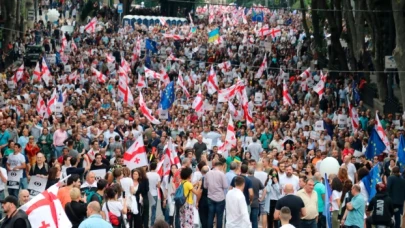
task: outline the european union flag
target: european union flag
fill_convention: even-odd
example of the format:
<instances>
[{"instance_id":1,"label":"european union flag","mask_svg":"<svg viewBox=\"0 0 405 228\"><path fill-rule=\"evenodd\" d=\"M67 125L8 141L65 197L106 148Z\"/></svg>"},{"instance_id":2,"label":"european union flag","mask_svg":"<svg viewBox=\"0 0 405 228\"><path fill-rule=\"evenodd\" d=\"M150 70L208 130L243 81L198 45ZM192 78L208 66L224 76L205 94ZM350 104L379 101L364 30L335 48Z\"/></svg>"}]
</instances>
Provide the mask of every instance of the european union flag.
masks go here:
<instances>
[{"instance_id":1,"label":"european union flag","mask_svg":"<svg viewBox=\"0 0 405 228\"><path fill-rule=\"evenodd\" d=\"M380 181L381 183L381 177L380 179L379 172L380 174L379 165L378 167L377 165L372 168L367 176L363 177L362 181L369 195L368 202L370 202L372 198L376 195L376 186Z\"/></svg>"},{"instance_id":2,"label":"european union flag","mask_svg":"<svg viewBox=\"0 0 405 228\"><path fill-rule=\"evenodd\" d=\"M145 43L145 47L146 49L151 51L153 53L157 53L158 49L157 48L157 42L150 39L146 39Z\"/></svg>"},{"instance_id":3,"label":"european union flag","mask_svg":"<svg viewBox=\"0 0 405 228\"><path fill-rule=\"evenodd\" d=\"M149 55L146 55L145 60L145 65L147 68L151 68L151 59Z\"/></svg>"},{"instance_id":4,"label":"european union flag","mask_svg":"<svg viewBox=\"0 0 405 228\"><path fill-rule=\"evenodd\" d=\"M257 13L253 10L252 12L252 16L251 20L257 22L263 22L264 16L263 12Z\"/></svg>"},{"instance_id":5,"label":"european union flag","mask_svg":"<svg viewBox=\"0 0 405 228\"><path fill-rule=\"evenodd\" d=\"M332 227L331 217L330 208L331 199L332 191L330 186L328 180L327 174L325 172L325 178L324 176L326 190L325 193L325 201L324 205L323 214L326 218L327 227Z\"/></svg>"},{"instance_id":6,"label":"european union flag","mask_svg":"<svg viewBox=\"0 0 405 228\"><path fill-rule=\"evenodd\" d=\"M403 135L401 135L400 138L397 150L398 163L400 164L400 172L402 173L404 169L405 163L405 140Z\"/></svg>"},{"instance_id":7,"label":"european union flag","mask_svg":"<svg viewBox=\"0 0 405 228\"><path fill-rule=\"evenodd\" d=\"M385 144L383 142L375 129L372 129L372 130L368 143L366 150L365 155L368 159L372 159L375 156L377 156L381 154L386 148Z\"/></svg>"},{"instance_id":8,"label":"european union flag","mask_svg":"<svg viewBox=\"0 0 405 228\"><path fill-rule=\"evenodd\" d=\"M174 102L175 98L175 92L174 94L175 89L174 87L174 83L173 81L169 83L163 91L162 94L161 98L161 102L160 103L163 110L165 110L171 107L171 106Z\"/></svg>"},{"instance_id":9,"label":"european union flag","mask_svg":"<svg viewBox=\"0 0 405 228\"><path fill-rule=\"evenodd\" d=\"M353 98L356 105L360 102L361 98L357 87L357 84L354 80L352 84Z\"/></svg>"},{"instance_id":10,"label":"european union flag","mask_svg":"<svg viewBox=\"0 0 405 228\"><path fill-rule=\"evenodd\" d=\"M62 91L59 91L58 99L57 102L62 103L64 102L63 97Z\"/></svg>"}]
</instances>

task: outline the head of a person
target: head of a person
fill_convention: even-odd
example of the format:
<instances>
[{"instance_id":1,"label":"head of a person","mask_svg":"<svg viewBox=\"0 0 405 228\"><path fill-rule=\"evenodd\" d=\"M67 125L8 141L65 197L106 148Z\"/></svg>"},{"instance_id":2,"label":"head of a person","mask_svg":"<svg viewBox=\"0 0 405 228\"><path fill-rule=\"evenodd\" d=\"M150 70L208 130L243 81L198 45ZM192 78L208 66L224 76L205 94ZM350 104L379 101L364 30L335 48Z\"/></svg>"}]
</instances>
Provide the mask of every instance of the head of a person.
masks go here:
<instances>
[{"instance_id":1,"label":"head of a person","mask_svg":"<svg viewBox=\"0 0 405 228\"><path fill-rule=\"evenodd\" d=\"M344 181L344 180L348 179L348 175L347 168L345 167L340 167L337 175L340 180Z\"/></svg>"},{"instance_id":2,"label":"head of a person","mask_svg":"<svg viewBox=\"0 0 405 228\"><path fill-rule=\"evenodd\" d=\"M7 214L8 213L14 212L17 209L18 203L17 197L10 195L5 198L1 200L0 199L0 203L2 204L3 211Z\"/></svg>"},{"instance_id":3,"label":"head of a person","mask_svg":"<svg viewBox=\"0 0 405 228\"><path fill-rule=\"evenodd\" d=\"M236 148L231 148L230 151L230 155L231 157L235 157L236 155Z\"/></svg>"},{"instance_id":4,"label":"head of a person","mask_svg":"<svg viewBox=\"0 0 405 228\"><path fill-rule=\"evenodd\" d=\"M123 173L121 168L116 168L115 170L114 168L113 174L113 178L116 180L121 180L123 177Z\"/></svg>"},{"instance_id":5,"label":"head of a person","mask_svg":"<svg viewBox=\"0 0 405 228\"><path fill-rule=\"evenodd\" d=\"M300 175L299 178L299 186L301 189L305 187L306 185L306 183L307 179L305 175Z\"/></svg>"},{"instance_id":6,"label":"head of a person","mask_svg":"<svg viewBox=\"0 0 405 228\"><path fill-rule=\"evenodd\" d=\"M378 193L385 193L386 191L386 185L384 183L380 182L378 184L377 182L376 189Z\"/></svg>"},{"instance_id":7,"label":"head of a person","mask_svg":"<svg viewBox=\"0 0 405 228\"><path fill-rule=\"evenodd\" d=\"M394 166L396 167L392 168L392 174L396 176L400 176L400 168L398 166Z\"/></svg>"},{"instance_id":8,"label":"head of a person","mask_svg":"<svg viewBox=\"0 0 405 228\"><path fill-rule=\"evenodd\" d=\"M365 167L360 168L357 172L357 180L361 180L369 174L369 170Z\"/></svg>"},{"instance_id":9,"label":"head of a person","mask_svg":"<svg viewBox=\"0 0 405 228\"><path fill-rule=\"evenodd\" d=\"M308 163L306 167L306 170L307 174L314 175L314 174L316 170L313 164L312 163Z\"/></svg>"},{"instance_id":10,"label":"head of a person","mask_svg":"<svg viewBox=\"0 0 405 228\"><path fill-rule=\"evenodd\" d=\"M286 170L286 166L285 162L279 162L278 166L280 173L284 173Z\"/></svg>"},{"instance_id":11,"label":"head of a person","mask_svg":"<svg viewBox=\"0 0 405 228\"><path fill-rule=\"evenodd\" d=\"M284 192L287 196L287 194L291 194L294 193L294 188L292 184L286 184L284 188Z\"/></svg>"},{"instance_id":12,"label":"head of a person","mask_svg":"<svg viewBox=\"0 0 405 228\"><path fill-rule=\"evenodd\" d=\"M286 174L287 177L291 177L293 174L293 167L290 165L288 165L285 170Z\"/></svg>"},{"instance_id":13,"label":"head of a person","mask_svg":"<svg viewBox=\"0 0 405 228\"><path fill-rule=\"evenodd\" d=\"M19 196L19 200L20 206L26 204L30 199L30 195L28 190L24 189L22 189L21 191L20 189Z\"/></svg>"},{"instance_id":14,"label":"head of a person","mask_svg":"<svg viewBox=\"0 0 405 228\"><path fill-rule=\"evenodd\" d=\"M76 165L78 161L79 160L75 157L71 157L70 159L70 163L72 166L76 166Z\"/></svg>"},{"instance_id":15,"label":"head of a person","mask_svg":"<svg viewBox=\"0 0 405 228\"><path fill-rule=\"evenodd\" d=\"M67 180L67 186L71 186L76 188L80 188L81 184L80 180L80 176L77 174L72 174Z\"/></svg>"},{"instance_id":16,"label":"head of a person","mask_svg":"<svg viewBox=\"0 0 405 228\"><path fill-rule=\"evenodd\" d=\"M95 173L90 171L86 176L86 182L91 185L96 181L96 177Z\"/></svg>"},{"instance_id":17,"label":"head of a person","mask_svg":"<svg viewBox=\"0 0 405 228\"><path fill-rule=\"evenodd\" d=\"M99 181L98 179L97 186L97 190L101 191L105 190L106 186L107 188L108 181L104 179L100 179Z\"/></svg>"},{"instance_id":18,"label":"head of a person","mask_svg":"<svg viewBox=\"0 0 405 228\"><path fill-rule=\"evenodd\" d=\"M21 152L21 145L19 143L15 143L14 148L14 154L17 154Z\"/></svg>"},{"instance_id":19,"label":"head of a person","mask_svg":"<svg viewBox=\"0 0 405 228\"><path fill-rule=\"evenodd\" d=\"M184 168L183 167L180 173L180 176L182 180L188 180L190 179L193 172L191 168L187 167Z\"/></svg>"},{"instance_id":20,"label":"head of a person","mask_svg":"<svg viewBox=\"0 0 405 228\"><path fill-rule=\"evenodd\" d=\"M341 192L343 189L343 185L341 181L338 177L336 177L332 179L331 187L332 191L335 190L338 192Z\"/></svg>"},{"instance_id":21,"label":"head of a person","mask_svg":"<svg viewBox=\"0 0 405 228\"><path fill-rule=\"evenodd\" d=\"M43 153L39 152L36 154L36 160L37 164L41 165L44 164L45 160L45 155Z\"/></svg>"},{"instance_id":22,"label":"head of a person","mask_svg":"<svg viewBox=\"0 0 405 228\"><path fill-rule=\"evenodd\" d=\"M89 217L94 214L100 214L101 208L99 202L95 201L91 201L93 202L88 203L87 208L87 212L86 210L87 216L88 217Z\"/></svg>"},{"instance_id":23,"label":"head of a person","mask_svg":"<svg viewBox=\"0 0 405 228\"><path fill-rule=\"evenodd\" d=\"M359 194L361 190L360 186L357 184L356 184L352 186L351 191L352 195L355 196Z\"/></svg>"},{"instance_id":24,"label":"head of a person","mask_svg":"<svg viewBox=\"0 0 405 228\"><path fill-rule=\"evenodd\" d=\"M152 162L150 165L150 169L151 171L155 171L157 167L157 163L156 162Z\"/></svg>"},{"instance_id":25,"label":"head of a person","mask_svg":"<svg viewBox=\"0 0 405 228\"><path fill-rule=\"evenodd\" d=\"M314 176L314 180L318 182L322 182L322 177L320 173L321 172L315 172Z\"/></svg>"},{"instance_id":26,"label":"head of a person","mask_svg":"<svg viewBox=\"0 0 405 228\"><path fill-rule=\"evenodd\" d=\"M247 174L249 167L248 165L244 164L242 164L241 169L241 174Z\"/></svg>"},{"instance_id":27,"label":"head of a person","mask_svg":"<svg viewBox=\"0 0 405 228\"><path fill-rule=\"evenodd\" d=\"M70 196L72 201L74 201L78 202L81 198L81 193L79 188L72 188L70 191Z\"/></svg>"},{"instance_id":28,"label":"head of a person","mask_svg":"<svg viewBox=\"0 0 405 228\"><path fill-rule=\"evenodd\" d=\"M161 219L157 219L153 225L153 227L151 228L168 228L170 227L168 223Z\"/></svg>"},{"instance_id":29,"label":"head of a person","mask_svg":"<svg viewBox=\"0 0 405 228\"><path fill-rule=\"evenodd\" d=\"M280 219L283 223L287 223L291 220L292 216L291 217L291 212L290 208L286 207L282 207L280 211Z\"/></svg>"},{"instance_id":30,"label":"head of a person","mask_svg":"<svg viewBox=\"0 0 405 228\"><path fill-rule=\"evenodd\" d=\"M101 165L102 163L102 155L100 153L96 153L95 156L95 162L97 165Z\"/></svg>"},{"instance_id":31,"label":"head of a person","mask_svg":"<svg viewBox=\"0 0 405 228\"><path fill-rule=\"evenodd\" d=\"M241 176L236 176L235 179L235 184L236 188L243 190L245 186L245 178L244 178Z\"/></svg>"},{"instance_id":32,"label":"head of a person","mask_svg":"<svg viewBox=\"0 0 405 228\"><path fill-rule=\"evenodd\" d=\"M56 166L52 167L49 169L48 176L48 180L55 180L60 177L60 174L61 172L59 167L54 167Z\"/></svg>"},{"instance_id":33,"label":"head of a person","mask_svg":"<svg viewBox=\"0 0 405 228\"><path fill-rule=\"evenodd\" d=\"M107 200L112 200L117 199L118 195L118 191L115 187L111 186L107 188L106 187L104 194L105 192L105 198L106 196Z\"/></svg>"}]
</instances>

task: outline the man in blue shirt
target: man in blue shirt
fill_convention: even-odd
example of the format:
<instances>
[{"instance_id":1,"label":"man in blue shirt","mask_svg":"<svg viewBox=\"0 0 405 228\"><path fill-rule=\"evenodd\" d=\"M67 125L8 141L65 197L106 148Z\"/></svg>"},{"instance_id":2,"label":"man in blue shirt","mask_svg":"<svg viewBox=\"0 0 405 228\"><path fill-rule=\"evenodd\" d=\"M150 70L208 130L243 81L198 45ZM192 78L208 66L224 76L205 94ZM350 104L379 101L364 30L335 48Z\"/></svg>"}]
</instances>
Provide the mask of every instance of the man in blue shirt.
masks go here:
<instances>
[{"instance_id":1,"label":"man in blue shirt","mask_svg":"<svg viewBox=\"0 0 405 228\"><path fill-rule=\"evenodd\" d=\"M320 173L318 172L317 171L314 175L315 184L314 186L314 190L317 194L318 198L318 211L319 215L318 220L318 227L326 227L326 219L324 215L323 214L324 205L325 195L325 186L322 182L322 178Z\"/></svg>"},{"instance_id":2,"label":"man in blue shirt","mask_svg":"<svg viewBox=\"0 0 405 228\"><path fill-rule=\"evenodd\" d=\"M6 130L7 128L8 127L4 124L2 124L0 134L0 148L3 152L4 151L7 149L8 141L10 137L10 135L8 131Z\"/></svg>"},{"instance_id":3,"label":"man in blue shirt","mask_svg":"<svg viewBox=\"0 0 405 228\"><path fill-rule=\"evenodd\" d=\"M361 189L359 185L354 185L351 190L353 196L352 201L346 204L346 209L349 211L344 215L348 214L341 220L343 221L345 226L353 228L358 228L363 227L364 223L365 203L365 201L361 193L360 194Z\"/></svg>"},{"instance_id":4,"label":"man in blue shirt","mask_svg":"<svg viewBox=\"0 0 405 228\"><path fill-rule=\"evenodd\" d=\"M79 227L80 228L112 228L112 225L103 219L101 215L100 214L101 209L99 203L95 201L91 202L90 202L87 207L87 216L88 218L82 222L81 223Z\"/></svg>"}]
</instances>

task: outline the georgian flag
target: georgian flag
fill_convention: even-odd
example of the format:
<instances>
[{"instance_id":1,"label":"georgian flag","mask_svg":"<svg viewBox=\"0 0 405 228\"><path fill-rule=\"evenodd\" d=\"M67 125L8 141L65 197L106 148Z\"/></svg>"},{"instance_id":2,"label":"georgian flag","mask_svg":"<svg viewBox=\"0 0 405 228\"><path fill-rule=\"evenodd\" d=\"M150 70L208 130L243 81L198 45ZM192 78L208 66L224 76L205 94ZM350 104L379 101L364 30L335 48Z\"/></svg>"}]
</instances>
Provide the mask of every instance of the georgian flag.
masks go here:
<instances>
[{"instance_id":1,"label":"georgian flag","mask_svg":"<svg viewBox=\"0 0 405 228\"><path fill-rule=\"evenodd\" d=\"M97 80L101 83L105 83L107 81L107 77L103 74L95 69L96 68L91 67L91 70L94 76L96 76Z\"/></svg>"},{"instance_id":2,"label":"georgian flag","mask_svg":"<svg viewBox=\"0 0 405 228\"><path fill-rule=\"evenodd\" d=\"M374 127L376 130L379 136L383 142L385 144L386 148L385 152L389 152L390 150L390 144L387 136L385 132L379 119L378 112L377 110L376 115L376 123ZM403 152L402 150L401 152Z\"/></svg>"},{"instance_id":3,"label":"georgian flag","mask_svg":"<svg viewBox=\"0 0 405 228\"><path fill-rule=\"evenodd\" d=\"M267 54L265 54L264 58L258 70L258 71L255 76L256 79L261 77L264 71L267 67Z\"/></svg>"},{"instance_id":4,"label":"georgian flag","mask_svg":"<svg viewBox=\"0 0 405 228\"><path fill-rule=\"evenodd\" d=\"M351 122L354 132L356 132L360 125L359 122L359 118L357 110L354 106L350 103L349 98L347 98L349 111L349 117L351 118Z\"/></svg>"},{"instance_id":5,"label":"georgian flag","mask_svg":"<svg viewBox=\"0 0 405 228\"><path fill-rule=\"evenodd\" d=\"M64 33L62 35L62 41L60 51L60 53L64 53L64 51L67 46L67 40Z\"/></svg>"},{"instance_id":6,"label":"georgian flag","mask_svg":"<svg viewBox=\"0 0 405 228\"><path fill-rule=\"evenodd\" d=\"M270 31L270 36L271 34L272 38L275 38L281 36L281 29L278 27L274 28L273 27Z\"/></svg>"},{"instance_id":7,"label":"georgian flag","mask_svg":"<svg viewBox=\"0 0 405 228\"><path fill-rule=\"evenodd\" d=\"M50 116L51 116L52 113L57 102L57 97L58 99L56 88L55 88L52 94L50 99L48 100L47 105L47 115Z\"/></svg>"},{"instance_id":8,"label":"georgian flag","mask_svg":"<svg viewBox=\"0 0 405 228\"><path fill-rule=\"evenodd\" d=\"M17 70L15 73L14 78L13 76L13 81L14 81L16 85L20 79L21 80L23 78L24 68L24 62Z\"/></svg>"},{"instance_id":9,"label":"georgian flag","mask_svg":"<svg viewBox=\"0 0 405 228\"><path fill-rule=\"evenodd\" d=\"M131 72L131 66L123 57L121 61L121 66L126 72L127 73Z\"/></svg>"},{"instance_id":10,"label":"georgian flag","mask_svg":"<svg viewBox=\"0 0 405 228\"><path fill-rule=\"evenodd\" d=\"M183 40L185 39L184 36L175 34L163 34L163 37L167 39L171 39L169 38L176 40Z\"/></svg>"},{"instance_id":11,"label":"georgian flag","mask_svg":"<svg viewBox=\"0 0 405 228\"><path fill-rule=\"evenodd\" d=\"M44 57L42 60L42 68L41 70L42 78L47 86L48 86L49 82L51 79L51 74Z\"/></svg>"},{"instance_id":12,"label":"georgian flag","mask_svg":"<svg viewBox=\"0 0 405 228\"><path fill-rule=\"evenodd\" d=\"M125 152L123 156L124 163L130 170L140 167L147 166L148 164L147 157L142 135L139 135L136 140Z\"/></svg>"},{"instance_id":13,"label":"georgian flag","mask_svg":"<svg viewBox=\"0 0 405 228\"><path fill-rule=\"evenodd\" d=\"M154 117L151 113L151 111L147 106L143 98L141 91L140 92L139 97L139 101L140 109L142 113L151 123L156 124L160 124L160 121Z\"/></svg>"},{"instance_id":14,"label":"georgian flag","mask_svg":"<svg viewBox=\"0 0 405 228\"><path fill-rule=\"evenodd\" d=\"M185 85L184 84L184 80L182 76L182 72L180 71L179 70L178 78L176 84L180 86L179 87L183 90L183 92L186 96L188 99L190 96L190 95Z\"/></svg>"},{"instance_id":15,"label":"georgian flag","mask_svg":"<svg viewBox=\"0 0 405 228\"><path fill-rule=\"evenodd\" d=\"M301 73L299 77L301 77L303 80L307 78L311 77L311 72L310 74L311 71L309 67L308 69L307 69L303 72Z\"/></svg>"},{"instance_id":16,"label":"georgian flag","mask_svg":"<svg viewBox=\"0 0 405 228\"><path fill-rule=\"evenodd\" d=\"M219 64L218 63L218 67L223 71L221 72L227 72L231 70L232 69L231 62L229 61L225 61L227 62L223 62Z\"/></svg>"},{"instance_id":17,"label":"georgian flag","mask_svg":"<svg viewBox=\"0 0 405 228\"><path fill-rule=\"evenodd\" d=\"M160 78L159 78L164 84L166 86L170 83L170 79L165 69L163 68L161 68Z\"/></svg>"},{"instance_id":18,"label":"georgian flag","mask_svg":"<svg viewBox=\"0 0 405 228\"><path fill-rule=\"evenodd\" d=\"M225 140L225 142L218 148L218 152L225 158L229 157L228 156L228 152L231 148L236 147L237 139L236 141L234 124L233 122L231 114L228 123L226 135Z\"/></svg>"},{"instance_id":19,"label":"georgian flag","mask_svg":"<svg viewBox=\"0 0 405 228\"><path fill-rule=\"evenodd\" d=\"M258 30L256 32L256 36L258 36L262 37L266 36L270 34L270 30L268 25L267 24L263 26Z\"/></svg>"},{"instance_id":20,"label":"georgian flag","mask_svg":"<svg viewBox=\"0 0 405 228\"><path fill-rule=\"evenodd\" d=\"M46 117L47 112L47 108L45 102L39 93L38 98L37 104L36 106L36 110L38 114L41 118L42 120L42 118L46 118L47 116Z\"/></svg>"},{"instance_id":21,"label":"georgian flag","mask_svg":"<svg viewBox=\"0 0 405 228\"><path fill-rule=\"evenodd\" d=\"M95 17L86 25L84 30L88 33L94 33L96 32L97 18Z\"/></svg>"},{"instance_id":22,"label":"georgian flag","mask_svg":"<svg viewBox=\"0 0 405 228\"><path fill-rule=\"evenodd\" d=\"M170 54L166 60L167 61L177 61L183 63L184 63L186 62L182 59L177 58L172 54Z\"/></svg>"},{"instance_id":23,"label":"georgian flag","mask_svg":"<svg viewBox=\"0 0 405 228\"><path fill-rule=\"evenodd\" d=\"M327 78L327 74L324 75L322 71L320 71L320 77L322 81L326 82Z\"/></svg>"},{"instance_id":24,"label":"georgian flag","mask_svg":"<svg viewBox=\"0 0 405 228\"><path fill-rule=\"evenodd\" d=\"M241 120L243 116L243 113L240 111L236 110L235 106L233 105L231 101L228 101L228 110L231 115L232 115L233 119L237 120Z\"/></svg>"},{"instance_id":25,"label":"georgian flag","mask_svg":"<svg viewBox=\"0 0 405 228\"><path fill-rule=\"evenodd\" d=\"M249 102L247 94L246 89L243 87L242 91L239 91L239 93L241 97L242 102L242 106L244 113L244 117L247 123L247 126L250 126L251 123L253 123L253 118L251 113L251 109L250 111L249 108L248 102Z\"/></svg>"},{"instance_id":26,"label":"georgian flag","mask_svg":"<svg viewBox=\"0 0 405 228\"><path fill-rule=\"evenodd\" d=\"M289 93L288 92L288 88L286 83L284 79L283 82L283 89L282 93L283 97L283 105L287 105L291 106L293 103L294 105L294 103Z\"/></svg>"},{"instance_id":27,"label":"georgian flag","mask_svg":"<svg viewBox=\"0 0 405 228\"><path fill-rule=\"evenodd\" d=\"M107 53L105 54L106 56L107 63L114 63L115 62L115 58L111 53Z\"/></svg>"},{"instance_id":28,"label":"georgian flag","mask_svg":"<svg viewBox=\"0 0 405 228\"><path fill-rule=\"evenodd\" d=\"M36 66L33 73L33 78L31 79L34 79L40 82L41 81L41 77L42 75L41 70L39 64L39 62L37 62Z\"/></svg>"},{"instance_id":29,"label":"georgian flag","mask_svg":"<svg viewBox=\"0 0 405 228\"><path fill-rule=\"evenodd\" d=\"M75 71L71 73L68 77L68 80L71 81L76 81L79 77L78 73L77 75L77 70L75 70Z\"/></svg>"},{"instance_id":30,"label":"georgian flag","mask_svg":"<svg viewBox=\"0 0 405 228\"><path fill-rule=\"evenodd\" d=\"M167 25L166 20L167 19L163 17L159 17L159 20L162 26L163 26Z\"/></svg>"},{"instance_id":31,"label":"georgian flag","mask_svg":"<svg viewBox=\"0 0 405 228\"><path fill-rule=\"evenodd\" d=\"M133 107L134 105L134 99L131 91L129 86L127 84L126 87L124 87L118 86L119 94L118 96L124 100L122 101L128 104L128 106Z\"/></svg>"},{"instance_id":32,"label":"georgian flag","mask_svg":"<svg viewBox=\"0 0 405 228\"><path fill-rule=\"evenodd\" d=\"M201 89L199 89L199 91L197 95L192 104L192 107L195 111L200 118L204 113L204 109L203 105L204 107L203 99L201 91Z\"/></svg>"},{"instance_id":33,"label":"georgian flag","mask_svg":"<svg viewBox=\"0 0 405 228\"><path fill-rule=\"evenodd\" d=\"M319 96L319 98L323 98L322 97L325 91L324 87L325 83L323 80L320 80L315 86L313 89Z\"/></svg>"},{"instance_id":34,"label":"georgian flag","mask_svg":"<svg viewBox=\"0 0 405 228\"><path fill-rule=\"evenodd\" d=\"M142 77L141 74L138 74L138 78L137 85L136 84L137 89L139 89L146 88L147 86L146 79L143 75Z\"/></svg>"},{"instance_id":35,"label":"georgian flag","mask_svg":"<svg viewBox=\"0 0 405 228\"><path fill-rule=\"evenodd\" d=\"M218 81L216 74L213 68L213 66L211 66L210 72L207 79L207 85L208 93L211 95L218 91L219 90Z\"/></svg>"},{"instance_id":36,"label":"georgian flag","mask_svg":"<svg viewBox=\"0 0 405 228\"><path fill-rule=\"evenodd\" d=\"M77 47L74 41L72 39L71 44L71 49L75 52L76 52L78 48Z\"/></svg>"}]
</instances>

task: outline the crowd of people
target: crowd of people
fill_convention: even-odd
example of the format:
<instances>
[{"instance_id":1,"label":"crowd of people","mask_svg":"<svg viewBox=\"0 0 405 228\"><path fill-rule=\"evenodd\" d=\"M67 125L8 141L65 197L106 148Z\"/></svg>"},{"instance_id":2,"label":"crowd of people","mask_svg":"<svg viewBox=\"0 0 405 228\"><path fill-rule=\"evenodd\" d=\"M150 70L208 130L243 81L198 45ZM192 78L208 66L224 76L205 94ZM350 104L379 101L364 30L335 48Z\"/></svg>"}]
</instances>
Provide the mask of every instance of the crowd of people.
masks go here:
<instances>
[{"instance_id":1,"label":"crowd of people","mask_svg":"<svg viewBox=\"0 0 405 228\"><path fill-rule=\"evenodd\" d=\"M400 227L403 211L405 181L401 174L403 166L398 160L403 132L403 115L374 114L363 105L360 92L363 79L355 73L333 78L318 70L311 37L306 37L301 25L302 14L283 10L271 11L261 7L248 10L233 6L197 7L195 18L190 15L188 24L173 25L162 19L159 24L122 25L113 21L111 16L100 14L87 24L79 25L73 19L61 18L57 24L37 22L34 30L11 47L23 56L26 45L41 44L45 50L33 67L26 64L17 69L10 67L1 73L0 90L0 143L2 163L0 170L0 194L3 222L1 227L31 227L29 212L18 209L40 193L41 182L47 190L58 184L59 189L54 197L59 200L73 228L108 227L225 227L229 228L318 227L334 227L370 227L374 224ZM365 154L370 134L377 128L386 146L384 153L370 160ZM320 167L324 158L334 157L340 166L337 173L324 177ZM381 180L372 196L363 180L376 166ZM139 160L131 160L132 148L139 148L145 155L146 165L138 166ZM162 96L175 96L169 107L162 108ZM60 26L66 24L75 25L72 33L62 33ZM176 83L174 94L166 93L171 81ZM210 32L219 27L218 37L213 37Z\"/></svg>"}]
</instances>

